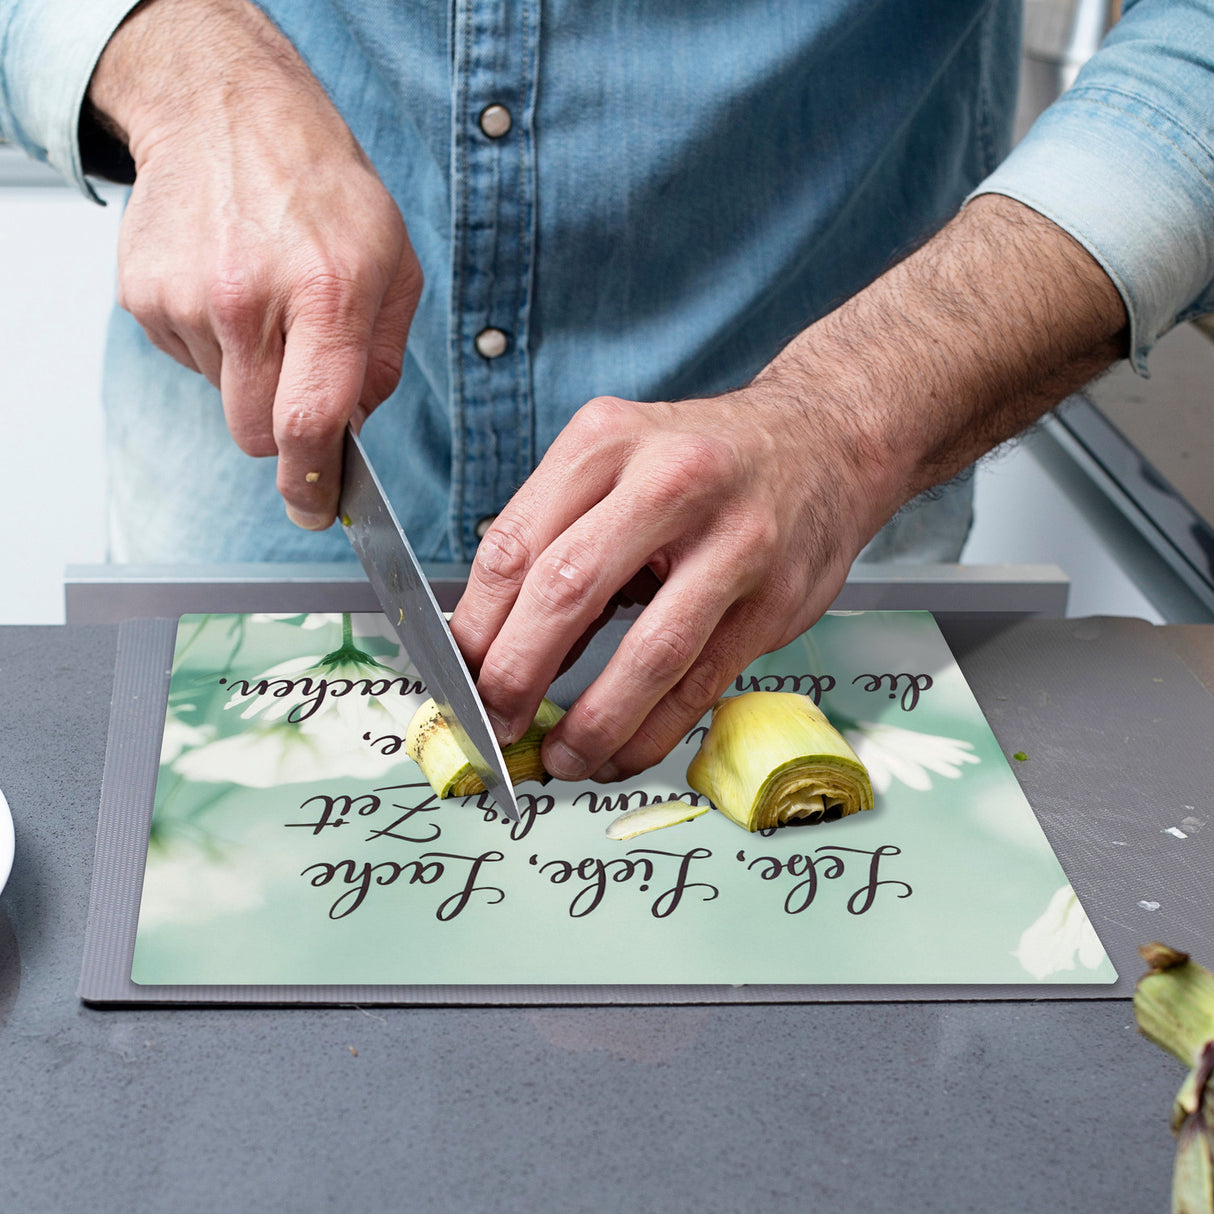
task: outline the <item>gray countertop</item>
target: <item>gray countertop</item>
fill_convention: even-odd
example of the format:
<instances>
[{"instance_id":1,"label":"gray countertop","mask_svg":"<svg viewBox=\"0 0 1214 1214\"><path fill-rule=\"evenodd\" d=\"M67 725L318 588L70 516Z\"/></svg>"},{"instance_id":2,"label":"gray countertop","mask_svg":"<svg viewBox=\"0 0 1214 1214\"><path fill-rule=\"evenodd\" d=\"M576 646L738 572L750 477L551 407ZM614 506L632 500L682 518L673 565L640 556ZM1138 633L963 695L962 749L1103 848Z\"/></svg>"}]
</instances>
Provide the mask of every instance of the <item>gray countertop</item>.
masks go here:
<instances>
[{"instance_id":1,"label":"gray countertop","mask_svg":"<svg viewBox=\"0 0 1214 1214\"><path fill-rule=\"evenodd\" d=\"M1173 1148L1167 1116L1183 1069L1136 1033L1126 999L664 1007L91 1010L76 1000L116 639L113 627L0 628L0 782L16 819L17 862L0 900L0 1210L579 1210L1094 1211L1166 1210ZM1158 842L1182 798L1203 822L1212 816L1206 779L1214 706L1193 674L1214 651L1214 629L1164 630L1130 621L1024 621L1004 631L959 623L949 636L1001 743L1039 757L1016 772L1061 855L1082 832L1076 805L1117 813L1127 846L1114 859L1089 848L1077 887L1120 968L1128 940L1160 937L1197 950L1208 923L1210 830L1183 853ZM1075 677L1105 640L1139 654L1132 678L1099 662ZM1176 889L1151 916L1128 901L1147 880ZM1186 720L1168 721L1169 688Z\"/></svg>"}]
</instances>

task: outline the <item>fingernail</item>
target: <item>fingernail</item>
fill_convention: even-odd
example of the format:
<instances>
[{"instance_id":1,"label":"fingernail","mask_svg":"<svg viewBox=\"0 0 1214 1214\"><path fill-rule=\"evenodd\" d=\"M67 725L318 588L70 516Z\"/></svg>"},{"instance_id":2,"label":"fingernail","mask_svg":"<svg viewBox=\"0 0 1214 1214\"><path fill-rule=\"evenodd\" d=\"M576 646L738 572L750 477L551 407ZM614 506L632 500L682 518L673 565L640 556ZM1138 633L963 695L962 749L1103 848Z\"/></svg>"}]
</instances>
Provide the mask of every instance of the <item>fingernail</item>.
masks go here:
<instances>
[{"instance_id":1,"label":"fingernail","mask_svg":"<svg viewBox=\"0 0 1214 1214\"><path fill-rule=\"evenodd\" d=\"M493 712L487 713L490 725L499 746L507 746L514 740L511 724Z\"/></svg>"},{"instance_id":2,"label":"fingernail","mask_svg":"<svg viewBox=\"0 0 1214 1214\"><path fill-rule=\"evenodd\" d=\"M602 783L609 783L616 782L619 778L619 773L617 768L613 762L608 761L597 770L592 777L594 781Z\"/></svg>"},{"instance_id":3,"label":"fingernail","mask_svg":"<svg viewBox=\"0 0 1214 1214\"><path fill-rule=\"evenodd\" d=\"M333 523L333 515L319 514L301 511L288 505L285 512L292 523L306 530L318 531L327 529Z\"/></svg>"},{"instance_id":4,"label":"fingernail","mask_svg":"<svg viewBox=\"0 0 1214 1214\"><path fill-rule=\"evenodd\" d=\"M545 748L544 761L545 766L555 777L567 780L576 780L585 776L589 765L586 760L566 746L563 742L558 741Z\"/></svg>"}]
</instances>

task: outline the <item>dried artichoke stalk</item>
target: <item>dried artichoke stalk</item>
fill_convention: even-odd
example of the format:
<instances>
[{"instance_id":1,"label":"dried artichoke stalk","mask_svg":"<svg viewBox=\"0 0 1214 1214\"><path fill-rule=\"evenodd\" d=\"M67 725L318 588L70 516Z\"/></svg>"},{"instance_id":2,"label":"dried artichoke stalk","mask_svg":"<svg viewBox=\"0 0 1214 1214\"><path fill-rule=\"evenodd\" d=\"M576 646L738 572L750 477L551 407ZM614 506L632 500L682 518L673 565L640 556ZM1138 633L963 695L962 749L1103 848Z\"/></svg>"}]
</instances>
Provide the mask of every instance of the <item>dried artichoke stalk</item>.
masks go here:
<instances>
[{"instance_id":1,"label":"dried artichoke stalk","mask_svg":"<svg viewBox=\"0 0 1214 1214\"><path fill-rule=\"evenodd\" d=\"M709 732L686 772L690 787L708 797L718 810L751 832L801 818L814 822L834 820L873 807L873 794L869 774L852 749L811 699L794 693L750 692L720 700L713 711Z\"/></svg>"},{"instance_id":2,"label":"dried artichoke stalk","mask_svg":"<svg viewBox=\"0 0 1214 1214\"><path fill-rule=\"evenodd\" d=\"M459 747L450 728L432 698L424 702L411 719L406 732L405 751L416 761L436 794L441 798L466 796L484 791L485 786ZM512 786L531 780L546 782L551 777L543 765L540 752L543 736L564 716L564 710L549 699L543 698L532 724L520 738L501 750Z\"/></svg>"},{"instance_id":3,"label":"dried artichoke stalk","mask_svg":"<svg viewBox=\"0 0 1214 1214\"><path fill-rule=\"evenodd\" d=\"M1190 960L1189 955L1157 942L1139 949L1151 968L1138 982L1133 999L1139 1031L1191 1068L1174 1101L1170 1123L1177 1140L1172 1187L1172 1214L1214 1214L1214 974Z\"/></svg>"}]
</instances>

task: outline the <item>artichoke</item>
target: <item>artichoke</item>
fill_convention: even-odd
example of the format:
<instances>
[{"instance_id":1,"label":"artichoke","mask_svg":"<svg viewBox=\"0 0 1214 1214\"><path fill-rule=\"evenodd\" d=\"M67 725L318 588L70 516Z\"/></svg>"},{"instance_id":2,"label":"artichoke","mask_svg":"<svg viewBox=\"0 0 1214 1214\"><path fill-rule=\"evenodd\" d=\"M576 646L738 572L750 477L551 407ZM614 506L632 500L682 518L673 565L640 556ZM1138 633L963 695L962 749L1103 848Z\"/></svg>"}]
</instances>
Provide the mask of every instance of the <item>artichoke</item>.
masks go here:
<instances>
[{"instance_id":1,"label":"artichoke","mask_svg":"<svg viewBox=\"0 0 1214 1214\"><path fill-rule=\"evenodd\" d=\"M759 831L797 818L812 822L829 821L874 807L869 774L849 745L810 699L794 693L752 692L719 700L713 711L709 732L687 770L689 787L709 798L718 810L749 831Z\"/></svg>"},{"instance_id":2,"label":"artichoke","mask_svg":"<svg viewBox=\"0 0 1214 1214\"><path fill-rule=\"evenodd\" d=\"M441 798L466 796L484 791L485 786L460 748L449 726L432 698L424 702L411 719L406 731L405 750L415 760L436 794ZM502 754L511 783L515 785L531 780L545 782L551 777L543 765L540 753L543 736L564 716L564 710L549 699L544 698L530 727L517 741L503 748Z\"/></svg>"}]
</instances>

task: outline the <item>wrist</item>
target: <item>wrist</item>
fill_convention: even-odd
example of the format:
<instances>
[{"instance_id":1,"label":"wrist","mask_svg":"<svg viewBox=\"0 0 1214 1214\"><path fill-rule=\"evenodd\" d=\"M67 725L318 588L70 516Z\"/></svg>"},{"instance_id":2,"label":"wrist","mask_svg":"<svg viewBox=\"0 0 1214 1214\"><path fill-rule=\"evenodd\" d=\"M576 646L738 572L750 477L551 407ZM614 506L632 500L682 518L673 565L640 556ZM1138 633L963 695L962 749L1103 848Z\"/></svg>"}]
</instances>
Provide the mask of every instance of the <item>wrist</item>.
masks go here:
<instances>
[{"instance_id":1,"label":"wrist","mask_svg":"<svg viewBox=\"0 0 1214 1214\"><path fill-rule=\"evenodd\" d=\"M194 131L222 107L246 105L250 87L273 105L277 94L285 109L291 92L305 86L320 90L290 43L250 0L146 0L134 9L110 39L94 71L86 98L92 116L112 137L127 145L137 166L162 137L173 132Z\"/></svg>"},{"instance_id":2,"label":"wrist","mask_svg":"<svg viewBox=\"0 0 1214 1214\"><path fill-rule=\"evenodd\" d=\"M857 553L908 498L903 489L911 473L912 456L894 440L891 419L897 411L893 398L898 386L889 366L876 367L852 341L849 318L841 310L815 323L785 348L756 378L751 386L776 402L783 413L795 419L797 449L805 453L805 467L815 476L827 475L836 508L833 525L849 532L838 537L842 545Z\"/></svg>"},{"instance_id":3,"label":"wrist","mask_svg":"<svg viewBox=\"0 0 1214 1214\"><path fill-rule=\"evenodd\" d=\"M887 517L918 493L952 478L976 459L1020 431L1125 354L1128 315L1114 284L1093 257L1065 231L1028 207L998 194L976 198L932 240L798 336L767 370L802 388L810 405L825 392L831 409L851 431L850 447L878 513Z\"/></svg>"}]
</instances>

